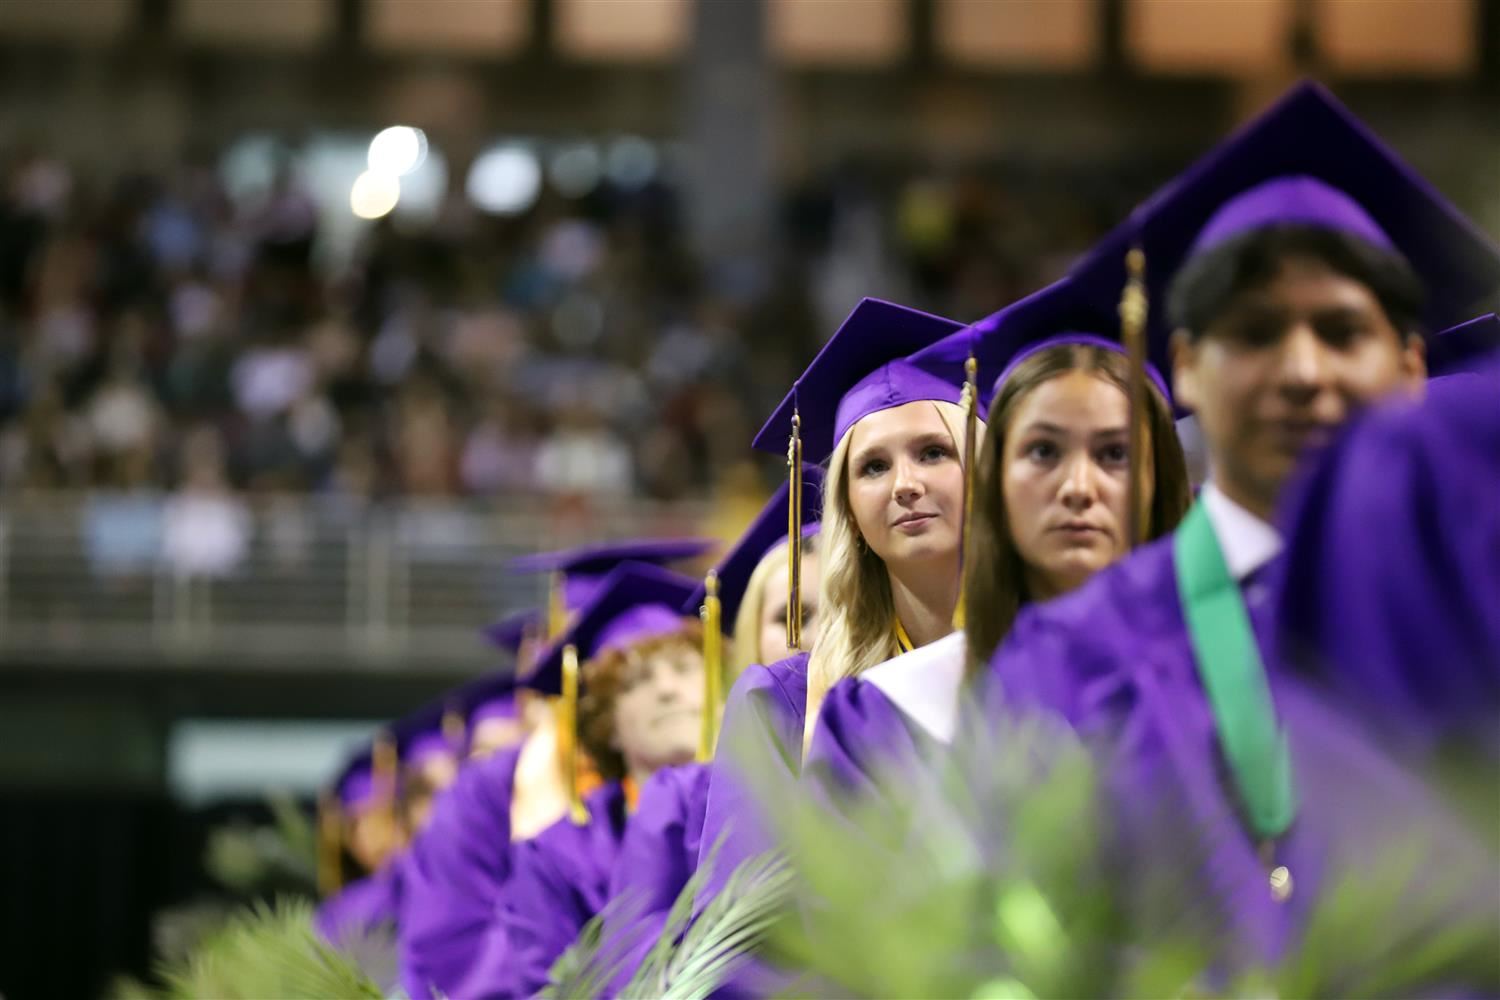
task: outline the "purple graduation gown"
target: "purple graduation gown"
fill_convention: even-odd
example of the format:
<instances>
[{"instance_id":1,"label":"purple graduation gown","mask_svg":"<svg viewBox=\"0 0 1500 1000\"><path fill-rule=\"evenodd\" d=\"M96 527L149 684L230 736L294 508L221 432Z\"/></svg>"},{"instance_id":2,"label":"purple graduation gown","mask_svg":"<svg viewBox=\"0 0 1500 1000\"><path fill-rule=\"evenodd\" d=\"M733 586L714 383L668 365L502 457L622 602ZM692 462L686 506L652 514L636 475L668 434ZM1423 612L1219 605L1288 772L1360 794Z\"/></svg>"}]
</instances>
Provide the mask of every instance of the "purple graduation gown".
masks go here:
<instances>
[{"instance_id":1,"label":"purple graduation gown","mask_svg":"<svg viewBox=\"0 0 1500 1000\"><path fill-rule=\"evenodd\" d=\"M879 794L889 786L884 779L894 769L917 767L940 746L873 684L858 678L846 678L835 684L825 697L802 770L802 783L823 801L835 806L843 798Z\"/></svg>"},{"instance_id":2,"label":"purple graduation gown","mask_svg":"<svg viewBox=\"0 0 1500 1000\"><path fill-rule=\"evenodd\" d=\"M479 956L491 952L497 902L511 871L510 812L515 769L521 749L514 748L465 766L452 786L435 801L429 825L410 847L405 868L397 942L403 985L409 997L428 997L434 988L449 996L463 997L466 982Z\"/></svg>"},{"instance_id":3,"label":"purple graduation gown","mask_svg":"<svg viewBox=\"0 0 1500 1000\"><path fill-rule=\"evenodd\" d=\"M703 892L694 909L697 913L724 887L733 871L744 861L774 847L774 833L762 813L756 784L763 784L773 800L776 789L793 792L800 772L807 700L807 653L800 653L771 665L750 665L735 682L726 701L716 757L711 765L698 864L704 868L717 847L712 869L705 877ZM751 768L758 782L750 781Z\"/></svg>"},{"instance_id":4,"label":"purple graduation gown","mask_svg":"<svg viewBox=\"0 0 1500 1000\"><path fill-rule=\"evenodd\" d=\"M1209 889L1204 898L1230 931L1223 943L1243 960L1271 960L1281 953L1333 873L1357 872L1397 837L1420 835L1459 872L1493 871L1492 853L1438 803L1421 780L1389 757L1358 713L1312 679L1295 674L1270 653L1273 623L1271 595L1246 601L1279 715L1288 735L1299 802L1297 821L1275 847L1275 863L1289 867L1295 884L1291 900L1277 904L1269 891L1267 869L1243 825L1229 786L1212 714L1197 674L1178 598L1170 539L1162 539L1106 570L1071 595L1026 609L992 661L984 693L984 717L991 721L1038 710L1059 716L1105 752L1107 785L1128 851L1160 851L1145 817L1161 818L1147 803L1175 810L1202 848L1196 883ZM1497 901L1486 884L1484 892L1456 892L1448 909L1493 916Z\"/></svg>"},{"instance_id":5,"label":"purple graduation gown","mask_svg":"<svg viewBox=\"0 0 1500 1000\"><path fill-rule=\"evenodd\" d=\"M614 979L615 992L627 984L665 927L668 914L697 868L711 770L707 764L696 763L659 770L643 787L609 879L608 898L622 907L619 922L605 924L607 942L600 951L614 964L614 955L620 955L621 972Z\"/></svg>"},{"instance_id":6,"label":"purple graduation gown","mask_svg":"<svg viewBox=\"0 0 1500 1000\"><path fill-rule=\"evenodd\" d=\"M1431 381L1424 405L1391 406L1368 413L1332 446L1294 491L1286 512L1287 560L1276 611L1283 654L1303 670L1336 679L1343 691L1408 728L1425 722L1441 733L1456 725L1492 724L1500 696L1500 373L1457 375Z\"/></svg>"},{"instance_id":7,"label":"purple graduation gown","mask_svg":"<svg viewBox=\"0 0 1500 1000\"><path fill-rule=\"evenodd\" d=\"M565 818L532 839L514 844L514 870L501 899L499 918L505 934L508 957L498 984L471 983L468 997L493 996L516 998L531 997L547 984L550 967L577 938L584 925L600 911L608 900L610 874L618 856L628 820L626 795L618 783L608 783L590 794L586 800L591 819L581 826Z\"/></svg>"},{"instance_id":8,"label":"purple graduation gown","mask_svg":"<svg viewBox=\"0 0 1500 1000\"><path fill-rule=\"evenodd\" d=\"M393 924L397 921L402 887L402 858L393 858L387 865L376 872L351 883L319 905L314 918L314 925L319 934L330 943L337 945L348 935L359 935L388 923Z\"/></svg>"}]
</instances>

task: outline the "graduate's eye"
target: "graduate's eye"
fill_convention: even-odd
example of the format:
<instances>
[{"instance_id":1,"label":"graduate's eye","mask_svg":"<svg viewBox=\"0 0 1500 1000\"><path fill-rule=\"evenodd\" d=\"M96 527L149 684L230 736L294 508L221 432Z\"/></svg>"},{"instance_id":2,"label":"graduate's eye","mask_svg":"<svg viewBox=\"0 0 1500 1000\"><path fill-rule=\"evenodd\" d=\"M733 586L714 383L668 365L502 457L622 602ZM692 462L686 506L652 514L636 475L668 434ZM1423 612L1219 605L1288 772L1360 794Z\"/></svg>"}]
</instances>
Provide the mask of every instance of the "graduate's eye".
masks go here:
<instances>
[{"instance_id":1,"label":"graduate's eye","mask_svg":"<svg viewBox=\"0 0 1500 1000\"><path fill-rule=\"evenodd\" d=\"M1104 446L1098 453L1098 460L1101 465L1107 467L1117 467L1128 465L1129 459L1129 453L1128 446L1123 443L1114 443Z\"/></svg>"},{"instance_id":2,"label":"graduate's eye","mask_svg":"<svg viewBox=\"0 0 1500 1000\"><path fill-rule=\"evenodd\" d=\"M1030 460L1041 463L1047 463L1055 461L1059 456L1060 452L1055 443L1047 440L1038 440L1027 445L1023 454Z\"/></svg>"},{"instance_id":3,"label":"graduate's eye","mask_svg":"<svg viewBox=\"0 0 1500 1000\"><path fill-rule=\"evenodd\" d=\"M1329 346L1339 350L1346 350L1363 336L1369 328L1360 316L1342 315L1322 321L1317 327L1319 339Z\"/></svg>"},{"instance_id":4,"label":"graduate's eye","mask_svg":"<svg viewBox=\"0 0 1500 1000\"><path fill-rule=\"evenodd\" d=\"M928 463L933 463L945 460L954 456L952 449L946 446L937 444L931 444L924 447L921 452L921 461Z\"/></svg>"},{"instance_id":5,"label":"graduate's eye","mask_svg":"<svg viewBox=\"0 0 1500 1000\"><path fill-rule=\"evenodd\" d=\"M889 468L889 463L881 458L868 458L859 467L858 474L865 478L876 477L884 474Z\"/></svg>"}]
</instances>

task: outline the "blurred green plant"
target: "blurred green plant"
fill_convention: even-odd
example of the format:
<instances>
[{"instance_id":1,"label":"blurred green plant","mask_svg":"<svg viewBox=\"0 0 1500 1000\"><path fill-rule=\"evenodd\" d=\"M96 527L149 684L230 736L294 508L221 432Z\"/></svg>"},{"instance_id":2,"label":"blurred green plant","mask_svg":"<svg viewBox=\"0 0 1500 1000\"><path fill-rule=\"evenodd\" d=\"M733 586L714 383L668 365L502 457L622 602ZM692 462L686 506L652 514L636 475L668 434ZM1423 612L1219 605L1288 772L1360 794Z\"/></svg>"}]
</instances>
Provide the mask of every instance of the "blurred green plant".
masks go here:
<instances>
[{"instance_id":1,"label":"blurred green plant","mask_svg":"<svg viewBox=\"0 0 1500 1000\"><path fill-rule=\"evenodd\" d=\"M313 906L305 900L279 899L274 904L256 903L232 915L223 926L209 934L186 958L159 963L154 976L164 985L158 990L132 980L118 981L112 993L121 1000L192 1000L215 997L224 1000L264 1000L268 998L371 998L375 1000L389 995L354 956L358 953L394 952L389 931L377 932L336 949L323 940L312 926Z\"/></svg>"}]
</instances>

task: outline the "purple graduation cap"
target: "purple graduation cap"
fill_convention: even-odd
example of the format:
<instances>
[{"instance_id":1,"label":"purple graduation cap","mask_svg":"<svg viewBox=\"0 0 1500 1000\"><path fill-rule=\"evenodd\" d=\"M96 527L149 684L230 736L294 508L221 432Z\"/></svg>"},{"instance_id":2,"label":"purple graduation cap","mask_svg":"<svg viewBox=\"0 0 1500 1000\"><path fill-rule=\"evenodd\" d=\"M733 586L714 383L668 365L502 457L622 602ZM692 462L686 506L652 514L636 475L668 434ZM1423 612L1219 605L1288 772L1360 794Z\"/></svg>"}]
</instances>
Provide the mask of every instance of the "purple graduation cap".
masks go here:
<instances>
[{"instance_id":1,"label":"purple graduation cap","mask_svg":"<svg viewBox=\"0 0 1500 1000\"><path fill-rule=\"evenodd\" d=\"M1500 318L1491 312L1444 331L1429 339L1427 358L1429 375L1435 378L1463 373L1500 372Z\"/></svg>"},{"instance_id":2,"label":"purple graduation cap","mask_svg":"<svg viewBox=\"0 0 1500 1000\"><path fill-rule=\"evenodd\" d=\"M671 634L684 626L685 620L681 609L698 584L694 578L645 563L625 563L612 570L599 585L590 601L581 609L572 624L539 655L532 670L522 681L529 688L545 694L562 694L564 650L570 645L576 649L581 664L606 652L654 637Z\"/></svg>"},{"instance_id":3,"label":"purple graduation cap","mask_svg":"<svg viewBox=\"0 0 1500 1000\"><path fill-rule=\"evenodd\" d=\"M732 635L734 622L752 575L763 557L787 538L789 484L783 482L732 548L712 571L716 577L725 633ZM805 538L817 531L822 507L823 471L816 466L804 464L802 473L801 516L802 533ZM696 615L707 596L706 584L700 583L682 606L683 613Z\"/></svg>"},{"instance_id":4,"label":"purple graduation cap","mask_svg":"<svg viewBox=\"0 0 1500 1000\"><path fill-rule=\"evenodd\" d=\"M753 448L774 453L784 453L793 428L793 414L799 414L803 456L808 462L821 463L832 455L838 442L858 420L873 413L917 401L942 401L958 404L962 399L963 373L961 365L956 372L918 367L907 356L963 329L960 323L882 300L867 297L858 304L796 382L753 441Z\"/></svg>"},{"instance_id":5,"label":"purple graduation cap","mask_svg":"<svg viewBox=\"0 0 1500 1000\"><path fill-rule=\"evenodd\" d=\"M402 767L408 769L418 769L436 760L457 758L462 752L464 740L464 715L455 708L451 697L444 696L393 722L390 727L390 733L396 744L397 757Z\"/></svg>"},{"instance_id":6,"label":"purple graduation cap","mask_svg":"<svg viewBox=\"0 0 1500 1000\"><path fill-rule=\"evenodd\" d=\"M545 615L541 609L531 608L509 614L497 622L485 627L483 634L487 641L496 648L507 653L513 658L517 656L522 645L527 636L545 625Z\"/></svg>"},{"instance_id":7,"label":"purple graduation cap","mask_svg":"<svg viewBox=\"0 0 1500 1000\"><path fill-rule=\"evenodd\" d=\"M910 362L929 370L959 371L971 353L979 365L979 384L984 403L989 403L1019 363L1041 350L1062 344L1086 344L1125 353L1119 337L1120 322L1116 314L1102 310L1081 294L1078 284L1065 277L911 356ZM1166 381L1156 366L1148 361L1145 374L1169 402L1172 398Z\"/></svg>"},{"instance_id":8,"label":"purple graduation cap","mask_svg":"<svg viewBox=\"0 0 1500 1000\"><path fill-rule=\"evenodd\" d=\"M1500 286L1500 255L1492 242L1319 84L1303 82L1142 204L1073 268L1070 274L1098 310L1114 310L1126 281L1126 253L1134 247L1144 250L1149 301L1159 304L1171 279L1189 257L1236 235L1275 223L1298 223L1340 230L1401 254L1421 277L1427 293L1429 330L1450 326ZM1164 310L1153 307L1148 323L1154 362L1166 370Z\"/></svg>"},{"instance_id":9,"label":"purple graduation cap","mask_svg":"<svg viewBox=\"0 0 1500 1000\"><path fill-rule=\"evenodd\" d=\"M712 550L717 544L714 540L701 538L661 538L617 541L519 557L510 562L509 568L518 573L550 572L561 576L561 593L553 598L561 603L554 611L574 612L585 606L598 591L607 575L622 563L633 562L659 565L694 559Z\"/></svg>"},{"instance_id":10,"label":"purple graduation cap","mask_svg":"<svg viewBox=\"0 0 1500 1000\"><path fill-rule=\"evenodd\" d=\"M356 814L377 803L377 789L372 769L370 748L366 747L346 763L335 782L335 792L340 805L346 814Z\"/></svg>"}]
</instances>

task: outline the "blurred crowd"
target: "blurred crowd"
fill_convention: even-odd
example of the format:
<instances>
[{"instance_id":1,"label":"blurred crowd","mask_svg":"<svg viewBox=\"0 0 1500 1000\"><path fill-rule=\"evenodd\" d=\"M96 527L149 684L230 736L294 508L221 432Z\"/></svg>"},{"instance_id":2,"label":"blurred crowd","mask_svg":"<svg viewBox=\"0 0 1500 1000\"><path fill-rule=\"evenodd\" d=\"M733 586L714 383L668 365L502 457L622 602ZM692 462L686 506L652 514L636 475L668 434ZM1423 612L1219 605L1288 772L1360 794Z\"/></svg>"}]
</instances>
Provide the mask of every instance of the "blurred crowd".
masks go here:
<instances>
[{"instance_id":1,"label":"blurred crowd","mask_svg":"<svg viewBox=\"0 0 1500 1000\"><path fill-rule=\"evenodd\" d=\"M786 194L774 223L774 254L751 268L705 266L688 247L681 202L669 174L630 191L606 185L579 199L548 192L519 217L484 216L454 192L429 222L374 222L342 259L325 252L322 207L301 187L291 159L255 198L231 198L213 161L184 162L169 171L90 174L43 154L25 151L0 161L0 488L170 497L191 537L234 536L241 501L291 492L354 503L384 497L705 497L736 483L752 492L762 484L745 447L756 423L860 295L873 294L915 302L965 321L979 317L1054 275L1127 204L1131 190L1085 191L1056 173L977 172L884 177L872 170L835 171Z\"/></svg>"}]
</instances>

